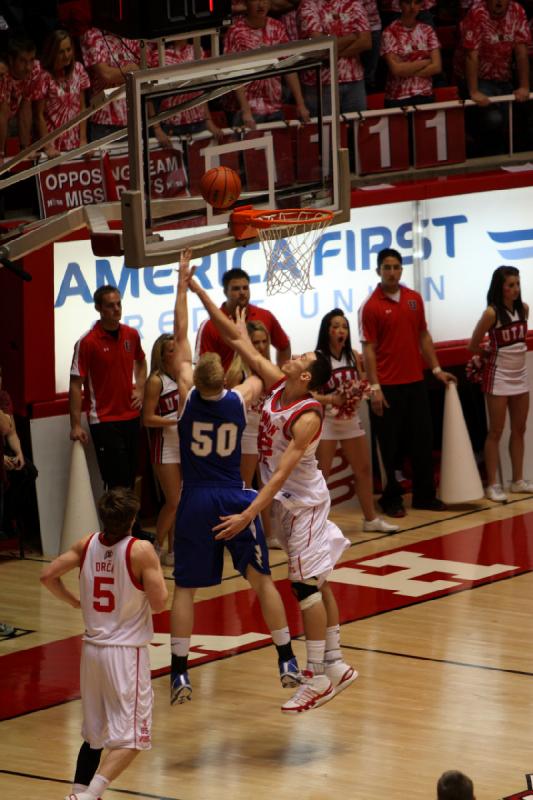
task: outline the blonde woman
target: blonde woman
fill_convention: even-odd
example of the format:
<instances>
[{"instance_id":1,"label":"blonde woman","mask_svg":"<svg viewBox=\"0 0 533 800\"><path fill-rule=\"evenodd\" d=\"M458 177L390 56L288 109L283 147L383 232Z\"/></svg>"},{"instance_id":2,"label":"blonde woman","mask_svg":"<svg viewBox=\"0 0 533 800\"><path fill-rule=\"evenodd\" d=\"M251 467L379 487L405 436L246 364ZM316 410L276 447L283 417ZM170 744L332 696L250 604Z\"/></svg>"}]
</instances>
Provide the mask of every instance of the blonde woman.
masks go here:
<instances>
[{"instance_id":1,"label":"blonde woman","mask_svg":"<svg viewBox=\"0 0 533 800\"><path fill-rule=\"evenodd\" d=\"M179 446L177 426L178 406L178 389L176 381L175 345L173 334L162 334L154 343L151 356L151 370L145 388L143 408L143 422L148 431L150 443L151 460L164 497L164 503L157 518L156 529L157 544L161 553L166 543L167 550L162 556L162 562L168 565L173 564L173 540L174 522L181 489L181 475Z\"/></svg>"}]
</instances>

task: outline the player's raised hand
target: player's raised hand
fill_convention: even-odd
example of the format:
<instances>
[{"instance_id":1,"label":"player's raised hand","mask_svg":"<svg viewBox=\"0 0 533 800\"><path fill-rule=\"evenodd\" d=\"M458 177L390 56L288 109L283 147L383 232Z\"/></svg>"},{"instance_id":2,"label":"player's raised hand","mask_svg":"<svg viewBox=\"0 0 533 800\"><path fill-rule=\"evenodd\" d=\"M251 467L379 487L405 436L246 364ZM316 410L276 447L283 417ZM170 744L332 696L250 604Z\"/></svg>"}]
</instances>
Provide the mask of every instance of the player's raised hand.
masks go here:
<instances>
[{"instance_id":1,"label":"player's raised hand","mask_svg":"<svg viewBox=\"0 0 533 800\"><path fill-rule=\"evenodd\" d=\"M239 306L237 306L235 310L235 322L236 326L243 337L249 339L246 323L246 309Z\"/></svg>"}]
</instances>

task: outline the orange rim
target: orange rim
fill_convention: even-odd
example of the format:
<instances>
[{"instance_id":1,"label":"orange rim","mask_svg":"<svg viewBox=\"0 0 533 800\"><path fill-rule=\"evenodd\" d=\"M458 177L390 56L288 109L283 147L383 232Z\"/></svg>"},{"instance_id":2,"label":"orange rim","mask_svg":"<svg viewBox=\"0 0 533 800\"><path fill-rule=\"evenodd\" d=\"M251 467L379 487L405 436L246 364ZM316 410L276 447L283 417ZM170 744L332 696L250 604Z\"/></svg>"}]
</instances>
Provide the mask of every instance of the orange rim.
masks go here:
<instances>
[{"instance_id":1,"label":"orange rim","mask_svg":"<svg viewBox=\"0 0 533 800\"><path fill-rule=\"evenodd\" d=\"M333 212L325 210L319 210L312 208L300 208L298 209L256 210L246 212L246 216L248 216L250 224L257 228L266 229L273 227L284 227L289 225L302 226L326 224L332 221L333 216Z\"/></svg>"}]
</instances>

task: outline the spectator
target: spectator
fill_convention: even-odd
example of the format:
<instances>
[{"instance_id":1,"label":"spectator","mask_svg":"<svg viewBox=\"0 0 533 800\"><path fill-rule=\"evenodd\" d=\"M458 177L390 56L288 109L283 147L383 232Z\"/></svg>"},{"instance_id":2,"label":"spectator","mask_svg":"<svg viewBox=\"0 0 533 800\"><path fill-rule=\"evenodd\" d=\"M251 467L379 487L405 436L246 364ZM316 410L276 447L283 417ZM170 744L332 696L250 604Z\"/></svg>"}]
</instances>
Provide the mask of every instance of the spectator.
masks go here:
<instances>
[{"instance_id":1,"label":"spectator","mask_svg":"<svg viewBox=\"0 0 533 800\"><path fill-rule=\"evenodd\" d=\"M277 352L277 362L279 366L290 357L291 350L289 338L273 314L266 309L250 304L250 281L248 273L241 269L236 268L225 272L222 278L224 292L226 299L221 308L226 315L235 319L237 307L245 312L247 322L257 320L263 323ZM234 355L232 348L225 343L211 320L206 320L200 327L197 335L196 346L196 356L200 355L206 352L216 352L220 355L225 373L229 369Z\"/></svg>"},{"instance_id":2,"label":"spectator","mask_svg":"<svg viewBox=\"0 0 533 800\"><path fill-rule=\"evenodd\" d=\"M2 370L0 365L0 410L9 417L11 424L11 429L4 437L0 436L3 449L0 453L2 464L0 471L0 532L8 538L18 536L19 540L21 557L23 557L23 543L25 531L34 526L36 511L36 502L33 490L33 485L37 477L37 470L31 461L24 456L20 440L17 431L13 411L13 406L10 396L2 387ZM2 479L2 468L4 473L4 479Z\"/></svg>"},{"instance_id":3,"label":"spectator","mask_svg":"<svg viewBox=\"0 0 533 800\"><path fill-rule=\"evenodd\" d=\"M298 25L297 10L301 0L271 0L270 10L270 14L280 21L285 27L289 40L296 41L300 38Z\"/></svg>"},{"instance_id":4,"label":"spectator","mask_svg":"<svg viewBox=\"0 0 533 800\"><path fill-rule=\"evenodd\" d=\"M356 111L366 110L366 96L364 80L364 72L360 57L361 52L371 50L372 44L369 21L364 6L358 0L303 0L298 9L299 24L302 38L316 38L328 35L337 36L339 99L341 113ZM307 72L302 78L306 103L312 115L316 117L318 106L316 85L314 72ZM323 114L331 115L330 98L329 92L323 92ZM321 69L322 83L327 86L332 82L329 70Z\"/></svg>"},{"instance_id":5,"label":"spectator","mask_svg":"<svg viewBox=\"0 0 533 800\"><path fill-rule=\"evenodd\" d=\"M386 477L386 484L379 503L383 512L392 517L405 517L401 487L395 475L400 437L406 432L409 436L413 473L413 490L412 507L436 511L446 510L444 504L436 498L432 460L432 425L426 387L423 378L422 354L436 378L444 383L455 381L454 376L442 370L438 363L432 339L427 328L422 297L416 292L400 284L402 272L402 257L397 250L385 249L378 252L377 269L380 283L359 309L359 325L366 373L372 389L371 404L371 422L377 437Z\"/></svg>"},{"instance_id":6,"label":"spectator","mask_svg":"<svg viewBox=\"0 0 533 800\"><path fill-rule=\"evenodd\" d=\"M178 112L153 129L160 144L167 147L172 145L168 137L175 135L189 135L206 130L210 131L215 138L220 139L224 138L222 132L214 122L207 103L203 104ZM165 52L165 65L177 65L195 60L195 53L193 44L189 42L175 41L167 46ZM199 92L191 92L162 99L159 109L161 112L170 109L178 103L183 103L197 96ZM205 54L202 50L202 58L205 58Z\"/></svg>"},{"instance_id":7,"label":"spectator","mask_svg":"<svg viewBox=\"0 0 533 800\"><path fill-rule=\"evenodd\" d=\"M437 783L437 800L475 800L472 780L460 771L454 770L443 772Z\"/></svg>"},{"instance_id":8,"label":"spectator","mask_svg":"<svg viewBox=\"0 0 533 800\"><path fill-rule=\"evenodd\" d=\"M410 104L417 105L434 101L432 76L441 72L441 58L438 38L432 27L417 20L417 14L423 0L400 0L401 16L384 30L381 46L381 53L385 59L389 70L385 90L385 107L395 107Z\"/></svg>"},{"instance_id":9,"label":"spectator","mask_svg":"<svg viewBox=\"0 0 533 800\"><path fill-rule=\"evenodd\" d=\"M36 49L34 42L26 38L13 38L8 42L7 59L7 72L0 76L0 163L4 160L7 137L18 134L21 148L27 148L31 143L32 121L32 101L34 97L35 84L40 68L35 58Z\"/></svg>"},{"instance_id":10,"label":"spectator","mask_svg":"<svg viewBox=\"0 0 533 800\"><path fill-rule=\"evenodd\" d=\"M289 41L285 27L281 22L268 16L271 0L246 0L246 15L237 18L227 31L224 42L224 54L252 51L261 47L283 44ZM250 82L246 87L235 90L240 110L233 119L233 125L243 124L253 130L257 123L283 120L281 78L273 77ZM299 115L303 122L309 122L309 112L304 102L299 79L295 72L285 76Z\"/></svg>"},{"instance_id":11,"label":"spectator","mask_svg":"<svg viewBox=\"0 0 533 800\"><path fill-rule=\"evenodd\" d=\"M71 424L70 438L86 444L88 440L85 430L81 427L82 393L83 382L88 386L90 395L89 423L103 482L108 489L119 486L133 488L136 472L139 426L147 367L138 331L120 323L122 306L120 292L113 286L105 285L94 292L94 304L101 317L89 331L82 336L75 345L70 378L69 400ZM132 378L135 374L135 384L132 391Z\"/></svg>"},{"instance_id":12,"label":"spectator","mask_svg":"<svg viewBox=\"0 0 533 800\"><path fill-rule=\"evenodd\" d=\"M44 45L41 58L41 70L36 87L36 113L39 136L44 137L51 131L58 128L79 114L86 107L85 91L90 85L88 74L82 64L75 60L74 46L70 34L64 30L56 30L49 36ZM87 143L87 124L84 120L77 126L63 133L52 142L45 146L44 150L49 157L54 157L61 151L72 150Z\"/></svg>"},{"instance_id":13,"label":"spectator","mask_svg":"<svg viewBox=\"0 0 533 800\"><path fill-rule=\"evenodd\" d=\"M376 81L376 74L379 62L382 31L382 23L378 7L377 0L363 0L363 5L365 9L370 27L371 37L371 49L361 53L361 60L364 70L365 85L367 93L374 90Z\"/></svg>"},{"instance_id":14,"label":"spectator","mask_svg":"<svg viewBox=\"0 0 533 800\"><path fill-rule=\"evenodd\" d=\"M381 0L380 4L382 20L385 28L387 27L399 17L401 12L401 0ZM431 27L435 27L435 20L433 11L436 5L436 0L422 0L417 15L417 21L430 25Z\"/></svg>"},{"instance_id":15,"label":"spectator","mask_svg":"<svg viewBox=\"0 0 533 800\"><path fill-rule=\"evenodd\" d=\"M91 96L97 95L105 89L124 85L126 73L138 70L140 61L140 46L138 41L120 37L93 27L86 31L80 39L83 60L91 80ZM89 131L91 141L105 136L127 125L127 113L126 98L112 102L94 113L91 119Z\"/></svg>"},{"instance_id":16,"label":"spectator","mask_svg":"<svg viewBox=\"0 0 533 800\"><path fill-rule=\"evenodd\" d=\"M480 118L475 129L482 134L476 137L480 155L493 151L496 139L501 152L502 139L507 133L507 105L491 104L490 96L513 94L518 103L529 100L529 72L528 45L532 41L525 12L521 5L513 0L481 0L473 5L461 24L461 45L464 52L464 75L467 95L479 106ZM512 72L513 54L515 59L518 86L513 91Z\"/></svg>"}]
</instances>

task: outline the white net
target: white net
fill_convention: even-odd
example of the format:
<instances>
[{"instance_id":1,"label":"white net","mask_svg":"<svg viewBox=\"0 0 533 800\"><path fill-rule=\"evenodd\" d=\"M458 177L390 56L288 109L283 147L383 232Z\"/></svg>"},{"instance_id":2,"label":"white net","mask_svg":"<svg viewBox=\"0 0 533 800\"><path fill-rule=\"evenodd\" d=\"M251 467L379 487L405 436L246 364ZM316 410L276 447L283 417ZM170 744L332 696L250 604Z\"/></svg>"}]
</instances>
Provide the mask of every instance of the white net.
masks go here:
<instances>
[{"instance_id":1,"label":"white net","mask_svg":"<svg viewBox=\"0 0 533 800\"><path fill-rule=\"evenodd\" d=\"M298 294L312 288L310 281L310 271L314 253L320 237L326 226L331 222L332 216L330 212L313 209L286 209L269 212L265 212L254 218L253 224L257 226L257 233L262 245L267 266L267 295L290 292Z\"/></svg>"}]
</instances>

